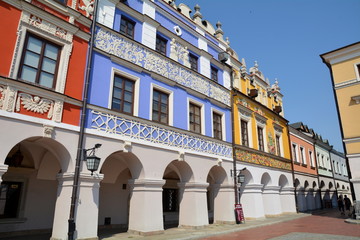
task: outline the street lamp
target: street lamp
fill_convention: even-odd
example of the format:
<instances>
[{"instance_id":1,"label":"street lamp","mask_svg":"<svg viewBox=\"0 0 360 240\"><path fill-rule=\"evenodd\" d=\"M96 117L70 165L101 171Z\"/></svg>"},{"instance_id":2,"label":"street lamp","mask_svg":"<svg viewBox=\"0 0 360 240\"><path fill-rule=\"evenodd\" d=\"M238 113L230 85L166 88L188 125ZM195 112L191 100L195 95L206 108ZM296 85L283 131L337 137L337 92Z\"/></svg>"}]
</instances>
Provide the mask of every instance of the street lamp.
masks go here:
<instances>
[{"instance_id":1,"label":"street lamp","mask_svg":"<svg viewBox=\"0 0 360 240\"><path fill-rule=\"evenodd\" d=\"M95 151L96 149L101 147L101 144L95 144L95 146L93 148L87 149L84 150L84 154L85 156L84 161L86 161L86 165L88 170L91 171L91 176L92 176L94 171L98 171L97 170L99 166L100 162L101 159L95 155ZM87 155L88 150L89 151L91 151L89 155Z\"/></svg>"},{"instance_id":2,"label":"street lamp","mask_svg":"<svg viewBox=\"0 0 360 240\"><path fill-rule=\"evenodd\" d=\"M242 206L240 203L239 196L237 196L239 189L238 189L245 181L245 175L240 173L245 170L246 170L246 167L242 168L244 169L236 170L236 165L234 166L235 170L231 169L230 172L231 177L237 177L233 179L236 185L235 190L236 195L235 210L234 208L235 212L236 223L239 224L239 223L244 222L245 224L245 220L243 212Z\"/></svg>"}]
</instances>

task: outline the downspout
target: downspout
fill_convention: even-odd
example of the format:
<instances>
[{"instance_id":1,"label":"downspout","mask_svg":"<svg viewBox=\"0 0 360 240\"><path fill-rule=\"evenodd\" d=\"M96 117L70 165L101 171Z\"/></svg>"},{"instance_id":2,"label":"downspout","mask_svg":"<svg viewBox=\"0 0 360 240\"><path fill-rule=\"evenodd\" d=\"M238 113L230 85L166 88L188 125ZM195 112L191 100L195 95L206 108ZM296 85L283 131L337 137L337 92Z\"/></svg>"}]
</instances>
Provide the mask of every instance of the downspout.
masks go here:
<instances>
[{"instance_id":1,"label":"downspout","mask_svg":"<svg viewBox=\"0 0 360 240\"><path fill-rule=\"evenodd\" d=\"M351 170L349 164L349 160L347 156L347 152L346 145L344 141L344 134L342 126L344 126L342 124L339 107L338 101L336 96L336 92L334 78L331 65L327 62L326 61L323 56L320 56L328 68L330 72L332 84L333 93L336 107L337 111L337 115L340 126L340 131L342 139L343 140L342 143L345 156L349 181L350 186L351 190L352 197L355 202L356 199L355 192L353 184L351 181L352 177Z\"/></svg>"},{"instance_id":2,"label":"downspout","mask_svg":"<svg viewBox=\"0 0 360 240\"><path fill-rule=\"evenodd\" d=\"M87 68L85 74L85 80L83 96L83 100L82 111L80 117L80 128L79 135L77 152L75 169L71 199L70 212L68 222L68 240L74 240L74 233L76 229L75 218L76 205L78 196L80 169L81 161L83 157L83 147L85 127L85 123L87 115L87 104L89 92L90 73L92 64L93 55L94 35L96 24L96 20L98 4L98 0L94 0L94 7L92 23L91 30L90 35L91 33L88 51L88 56L86 66Z\"/></svg>"},{"instance_id":3,"label":"downspout","mask_svg":"<svg viewBox=\"0 0 360 240\"><path fill-rule=\"evenodd\" d=\"M294 165L292 153L292 148L290 138L289 124L287 122L287 128L288 140L290 141L288 141L290 157L291 161L292 175L293 180L294 194L295 202L296 206L296 210L297 214L299 212L298 209L298 203L295 184L295 180Z\"/></svg>"}]
</instances>

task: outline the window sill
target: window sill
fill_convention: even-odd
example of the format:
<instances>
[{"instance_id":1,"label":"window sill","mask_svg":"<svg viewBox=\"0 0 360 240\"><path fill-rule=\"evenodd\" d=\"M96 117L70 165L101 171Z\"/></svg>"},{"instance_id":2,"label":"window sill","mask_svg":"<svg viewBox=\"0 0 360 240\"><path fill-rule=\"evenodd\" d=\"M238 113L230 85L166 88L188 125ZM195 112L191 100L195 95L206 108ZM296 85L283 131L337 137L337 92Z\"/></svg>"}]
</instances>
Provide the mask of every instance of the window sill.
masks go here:
<instances>
[{"instance_id":1,"label":"window sill","mask_svg":"<svg viewBox=\"0 0 360 240\"><path fill-rule=\"evenodd\" d=\"M311 169L315 170L316 168L312 166L311 165Z\"/></svg>"},{"instance_id":2,"label":"window sill","mask_svg":"<svg viewBox=\"0 0 360 240\"><path fill-rule=\"evenodd\" d=\"M0 219L0 224L12 224L19 223L23 223L27 221L27 218L3 218L5 219Z\"/></svg>"},{"instance_id":3,"label":"window sill","mask_svg":"<svg viewBox=\"0 0 360 240\"><path fill-rule=\"evenodd\" d=\"M307 167L307 164L300 164L304 167Z\"/></svg>"},{"instance_id":4,"label":"window sill","mask_svg":"<svg viewBox=\"0 0 360 240\"><path fill-rule=\"evenodd\" d=\"M294 162L295 165L299 165L300 167L300 163L298 162Z\"/></svg>"}]
</instances>

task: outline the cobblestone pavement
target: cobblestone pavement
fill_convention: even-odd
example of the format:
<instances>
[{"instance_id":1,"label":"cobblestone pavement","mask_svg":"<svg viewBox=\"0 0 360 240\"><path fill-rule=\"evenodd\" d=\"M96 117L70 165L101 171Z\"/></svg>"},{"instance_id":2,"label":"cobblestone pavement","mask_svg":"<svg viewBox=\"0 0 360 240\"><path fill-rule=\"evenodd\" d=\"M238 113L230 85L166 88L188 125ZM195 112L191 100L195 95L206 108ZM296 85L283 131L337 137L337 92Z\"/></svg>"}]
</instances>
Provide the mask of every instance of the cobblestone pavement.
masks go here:
<instances>
[{"instance_id":1,"label":"cobblestone pavement","mask_svg":"<svg viewBox=\"0 0 360 240\"><path fill-rule=\"evenodd\" d=\"M339 213L337 209L327 209L308 214L303 213L295 214L289 214L276 217L257 220L250 220L243 224L235 225L237 224L212 224L200 229L172 228L165 230L163 234L148 236L141 236L124 232L118 229L107 229L99 231L99 239L104 240L185 240L192 239L215 240L225 239L232 240L266 240L264 239L273 240L360 240L360 224L350 224L343 221L347 218ZM2 240L49 240L51 234L43 234L41 235L33 235L25 236L0 238Z\"/></svg>"},{"instance_id":2,"label":"cobblestone pavement","mask_svg":"<svg viewBox=\"0 0 360 240\"><path fill-rule=\"evenodd\" d=\"M213 237L205 237L204 240L218 240L222 239L233 240L237 239L246 240L263 240L267 239L272 240L336 240L360 240L360 224L351 224L345 222L346 216L342 215L335 208L330 210L326 210L318 211L310 215L300 218L280 223L278 223L266 226L261 226L255 229L250 229Z\"/></svg>"}]
</instances>

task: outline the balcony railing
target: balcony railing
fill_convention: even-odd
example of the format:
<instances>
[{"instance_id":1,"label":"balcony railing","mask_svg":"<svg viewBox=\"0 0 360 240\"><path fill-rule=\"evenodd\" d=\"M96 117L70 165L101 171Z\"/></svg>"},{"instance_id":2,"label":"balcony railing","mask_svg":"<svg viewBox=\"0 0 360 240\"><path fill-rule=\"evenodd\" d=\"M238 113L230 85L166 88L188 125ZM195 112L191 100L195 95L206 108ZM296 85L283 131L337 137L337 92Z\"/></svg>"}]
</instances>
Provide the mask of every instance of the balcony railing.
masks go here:
<instances>
[{"instance_id":1,"label":"balcony railing","mask_svg":"<svg viewBox=\"0 0 360 240\"><path fill-rule=\"evenodd\" d=\"M159 54L155 51L127 38L122 35L104 27L97 27L95 35L95 47L109 54L113 55L137 65L149 71L156 73L181 85L196 91L220 102L230 107L230 91L218 84L198 74L176 62Z\"/></svg>"},{"instance_id":2,"label":"balcony railing","mask_svg":"<svg viewBox=\"0 0 360 240\"><path fill-rule=\"evenodd\" d=\"M182 130L168 126L161 125L147 120L121 114L116 115L110 112L107 112L104 108L103 112L95 107L90 113L91 117L91 122L89 128L127 138L129 138L133 141L152 143L166 147L173 147L196 152L210 154L220 156L218 157L232 158L232 149L231 144L219 141L203 136L198 136Z\"/></svg>"}]
</instances>

